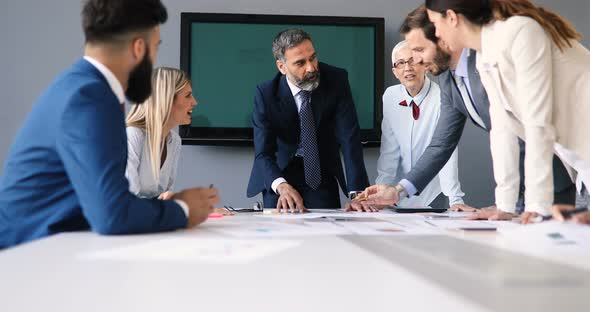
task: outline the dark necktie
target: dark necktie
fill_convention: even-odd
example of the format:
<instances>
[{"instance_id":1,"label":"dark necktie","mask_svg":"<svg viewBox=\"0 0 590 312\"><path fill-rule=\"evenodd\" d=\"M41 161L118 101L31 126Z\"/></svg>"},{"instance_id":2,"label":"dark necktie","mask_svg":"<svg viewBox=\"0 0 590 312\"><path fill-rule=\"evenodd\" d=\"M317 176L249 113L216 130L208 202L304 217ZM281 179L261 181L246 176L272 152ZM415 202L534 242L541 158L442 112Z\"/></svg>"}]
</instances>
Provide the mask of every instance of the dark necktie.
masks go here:
<instances>
[{"instance_id":1,"label":"dark necktie","mask_svg":"<svg viewBox=\"0 0 590 312\"><path fill-rule=\"evenodd\" d=\"M119 105L121 105L121 109L122 109L124 116L125 114L125 102L123 102Z\"/></svg>"},{"instance_id":2,"label":"dark necktie","mask_svg":"<svg viewBox=\"0 0 590 312\"><path fill-rule=\"evenodd\" d=\"M303 159L304 163L304 168L305 180L308 186L315 190L318 188L321 183L321 171L318 148L315 123L312 110L310 103L311 99L311 92L309 91L301 90L300 93L302 100L301 108L299 113L300 119L300 134L301 144L303 148L304 155Z\"/></svg>"},{"instance_id":3,"label":"dark necktie","mask_svg":"<svg viewBox=\"0 0 590 312\"><path fill-rule=\"evenodd\" d=\"M418 105L412 100L409 106L411 106L412 110L412 115L414 120L418 120L420 115L420 109ZM408 105L407 101L405 100L404 100L400 102L399 105L407 107Z\"/></svg>"}]
</instances>

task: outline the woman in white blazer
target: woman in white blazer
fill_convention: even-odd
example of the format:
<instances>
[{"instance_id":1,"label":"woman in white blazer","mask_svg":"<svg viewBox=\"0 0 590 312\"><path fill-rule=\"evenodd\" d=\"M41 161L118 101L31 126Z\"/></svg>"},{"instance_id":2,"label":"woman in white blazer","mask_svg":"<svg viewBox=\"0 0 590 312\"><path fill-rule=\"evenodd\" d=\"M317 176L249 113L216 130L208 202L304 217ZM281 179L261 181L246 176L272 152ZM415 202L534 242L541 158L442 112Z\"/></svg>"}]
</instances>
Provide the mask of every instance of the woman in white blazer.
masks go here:
<instances>
[{"instance_id":1,"label":"woman in white blazer","mask_svg":"<svg viewBox=\"0 0 590 312\"><path fill-rule=\"evenodd\" d=\"M477 50L477 67L490 100L490 115L492 123L491 146L496 184L496 208L477 212L472 218L510 219L514 216L519 184L517 136L526 141L525 166L525 213L521 216L524 223L531 221L534 216L551 214L553 198L552 157L554 152L561 158L573 177L590 186L590 141L587 136L590 132L590 52L579 43L581 35L565 20L553 12L536 6L527 0L426 0L429 17L436 27L436 35L447 43L451 49L469 48ZM581 215L576 220L590 222L590 216ZM552 207L557 210L574 207Z\"/></svg>"}]
</instances>

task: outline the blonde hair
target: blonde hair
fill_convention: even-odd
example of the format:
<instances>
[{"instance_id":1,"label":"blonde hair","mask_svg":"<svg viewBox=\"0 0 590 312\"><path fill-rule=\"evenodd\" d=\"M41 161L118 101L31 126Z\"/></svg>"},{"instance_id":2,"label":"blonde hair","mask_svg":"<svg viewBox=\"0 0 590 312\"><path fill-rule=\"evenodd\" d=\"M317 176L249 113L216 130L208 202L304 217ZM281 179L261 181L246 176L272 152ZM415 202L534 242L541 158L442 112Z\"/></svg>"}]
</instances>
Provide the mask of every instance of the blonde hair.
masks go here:
<instances>
[{"instance_id":1,"label":"blonde hair","mask_svg":"<svg viewBox=\"0 0 590 312\"><path fill-rule=\"evenodd\" d=\"M183 71L173 68L162 67L154 69L152 73L151 84L152 82L152 94L144 103L132 105L131 109L126 119L126 125L129 127L136 127L144 130L146 134L151 168L154 178L159 181L160 173L161 157L166 139L163 135L164 126L167 124L170 118L172 107L176 94L190 82L187 75Z\"/></svg>"}]
</instances>

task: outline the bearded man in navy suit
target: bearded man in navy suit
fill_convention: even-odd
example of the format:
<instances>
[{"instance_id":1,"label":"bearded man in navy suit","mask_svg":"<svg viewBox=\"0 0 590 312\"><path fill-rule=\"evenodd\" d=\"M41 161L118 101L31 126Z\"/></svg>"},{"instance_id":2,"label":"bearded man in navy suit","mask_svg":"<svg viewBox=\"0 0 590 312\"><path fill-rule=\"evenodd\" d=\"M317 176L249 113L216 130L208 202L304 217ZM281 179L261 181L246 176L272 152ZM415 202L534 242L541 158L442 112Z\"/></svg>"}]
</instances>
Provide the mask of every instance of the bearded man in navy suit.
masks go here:
<instances>
[{"instance_id":1,"label":"bearded man in navy suit","mask_svg":"<svg viewBox=\"0 0 590 312\"><path fill-rule=\"evenodd\" d=\"M271 79L256 87L253 118L255 157L247 192L249 198L262 192L265 208L276 208L280 211L303 211L307 208L341 208L338 186L350 197L368 186L368 178L364 164L359 125L346 71L320 62L308 33L298 29L289 29L279 33L273 41L273 52L279 72ZM340 152L345 163L346 179L341 161Z\"/></svg>"}]
</instances>

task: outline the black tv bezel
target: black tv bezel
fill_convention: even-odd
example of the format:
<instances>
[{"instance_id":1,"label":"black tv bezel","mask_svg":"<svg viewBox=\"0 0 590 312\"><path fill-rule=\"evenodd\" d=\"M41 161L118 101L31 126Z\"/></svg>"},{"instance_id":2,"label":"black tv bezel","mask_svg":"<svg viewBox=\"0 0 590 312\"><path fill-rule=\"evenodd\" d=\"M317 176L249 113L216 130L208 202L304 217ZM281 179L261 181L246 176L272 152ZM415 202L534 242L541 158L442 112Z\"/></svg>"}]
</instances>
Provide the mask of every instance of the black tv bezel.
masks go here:
<instances>
[{"instance_id":1,"label":"black tv bezel","mask_svg":"<svg viewBox=\"0 0 590 312\"><path fill-rule=\"evenodd\" d=\"M180 68L190 74L190 52L191 26L193 22L277 24L324 25L374 26L375 31L375 78L375 94L374 121L372 129L361 129L361 140L366 147L379 146L380 142L382 111L382 96L384 88L384 17L353 17L329 16L281 15L246 14L207 13L181 12ZM243 128L197 127L186 126L180 126L180 135L182 139L182 144L187 145L246 146L253 146L253 127Z\"/></svg>"}]
</instances>

